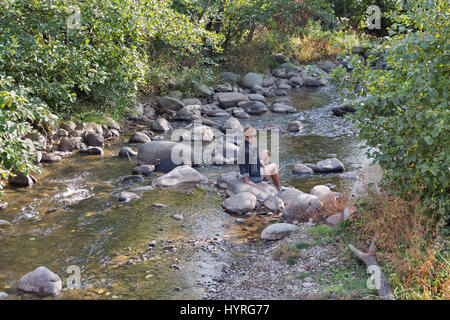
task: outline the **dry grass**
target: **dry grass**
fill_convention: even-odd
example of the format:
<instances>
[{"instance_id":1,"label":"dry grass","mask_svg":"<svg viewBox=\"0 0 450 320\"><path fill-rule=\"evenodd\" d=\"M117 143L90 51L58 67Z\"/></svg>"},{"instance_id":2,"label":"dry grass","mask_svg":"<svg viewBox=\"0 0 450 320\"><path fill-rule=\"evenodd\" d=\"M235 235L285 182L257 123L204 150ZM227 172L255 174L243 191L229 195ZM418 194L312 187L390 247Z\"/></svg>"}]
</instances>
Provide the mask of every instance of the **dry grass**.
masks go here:
<instances>
[{"instance_id":1,"label":"dry grass","mask_svg":"<svg viewBox=\"0 0 450 320\"><path fill-rule=\"evenodd\" d=\"M373 193L366 197L359 203L359 207L349 228L356 247L363 249L368 248L368 243L377 231L379 238L377 245L377 255L394 290L397 297L401 299L450 299L450 271L448 259L448 253L443 247L442 241L438 241L438 222L435 217L428 216L418 197L412 196L406 201L383 190L380 194Z\"/></svg>"}]
</instances>

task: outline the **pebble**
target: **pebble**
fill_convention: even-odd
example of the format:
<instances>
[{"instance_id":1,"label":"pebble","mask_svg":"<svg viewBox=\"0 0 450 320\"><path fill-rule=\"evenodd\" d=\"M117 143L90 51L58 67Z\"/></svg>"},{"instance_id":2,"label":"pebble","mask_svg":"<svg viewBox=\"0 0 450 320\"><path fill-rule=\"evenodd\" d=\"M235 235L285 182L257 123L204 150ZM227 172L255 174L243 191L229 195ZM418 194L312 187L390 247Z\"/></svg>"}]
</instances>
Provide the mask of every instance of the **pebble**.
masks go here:
<instances>
[{"instance_id":1,"label":"pebble","mask_svg":"<svg viewBox=\"0 0 450 320\"><path fill-rule=\"evenodd\" d=\"M176 214L171 217L176 220L181 221L184 219L182 215L180 214Z\"/></svg>"},{"instance_id":2,"label":"pebble","mask_svg":"<svg viewBox=\"0 0 450 320\"><path fill-rule=\"evenodd\" d=\"M166 207L166 205L165 204L157 203L153 203L153 207L162 208Z\"/></svg>"},{"instance_id":3,"label":"pebble","mask_svg":"<svg viewBox=\"0 0 450 320\"><path fill-rule=\"evenodd\" d=\"M157 241L155 240L154 240L150 242L149 245L149 246L153 247L156 246Z\"/></svg>"},{"instance_id":4,"label":"pebble","mask_svg":"<svg viewBox=\"0 0 450 320\"><path fill-rule=\"evenodd\" d=\"M235 220L237 223L245 223L246 221L246 220L242 218L239 218Z\"/></svg>"}]
</instances>

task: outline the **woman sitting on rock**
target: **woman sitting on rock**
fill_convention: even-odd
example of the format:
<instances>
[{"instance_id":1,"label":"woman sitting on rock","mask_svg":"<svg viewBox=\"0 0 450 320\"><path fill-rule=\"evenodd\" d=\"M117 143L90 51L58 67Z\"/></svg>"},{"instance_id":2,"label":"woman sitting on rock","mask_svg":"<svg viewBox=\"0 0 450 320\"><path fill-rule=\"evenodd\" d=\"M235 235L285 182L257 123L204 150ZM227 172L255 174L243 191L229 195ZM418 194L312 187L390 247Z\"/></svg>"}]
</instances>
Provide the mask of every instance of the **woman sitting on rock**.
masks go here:
<instances>
[{"instance_id":1,"label":"woman sitting on rock","mask_svg":"<svg viewBox=\"0 0 450 320\"><path fill-rule=\"evenodd\" d=\"M244 143L241 144L238 155L238 162L240 170L240 174L244 176L246 183L252 186L256 186L256 183L262 182L263 180L267 180L271 177L278 190L281 190L277 165L273 163L266 165L265 161L269 160L270 154L268 150L263 150L259 155L257 149L257 132L255 128L251 127L244 127ZM263 158L263 161L260 159Z\"/></svg>"}]
</instances>

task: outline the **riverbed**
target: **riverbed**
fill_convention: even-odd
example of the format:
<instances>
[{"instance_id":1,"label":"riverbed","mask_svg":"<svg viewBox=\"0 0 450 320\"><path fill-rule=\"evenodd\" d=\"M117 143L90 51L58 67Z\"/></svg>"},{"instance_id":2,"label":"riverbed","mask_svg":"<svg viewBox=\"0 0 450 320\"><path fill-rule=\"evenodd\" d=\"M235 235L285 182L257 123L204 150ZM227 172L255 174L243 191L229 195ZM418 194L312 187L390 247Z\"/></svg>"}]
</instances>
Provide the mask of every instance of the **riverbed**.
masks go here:
<instances>
[{"instance_id":1,"label":"riverbed","mask_svg":"<svg viewBox=\"0 0 450 320\"><path fill-rule=\"evenodd\" d=\"M154 173L142 183L122 182L122 178L131 172L137 161L117 157L119 150L128 145L126 136L122 136L115 143L106 147L104 157L74 155L58 163L41 165L45 175L37 177L39 181L31 190L8 187L2 200L9 203L9 208L0 212L0 218L10 221L13 225L0 233L0 290L10 294L10 299L36 299L32 295L16 292L19 278L39 266L46 266L61 277L65 289L58 299L202 299L209 285L250 249L248 243L257 243L261 229L268 223L267 218L258 216L248 218L245 224L236 224L236 217L225 213L221 206L223 198L215 186L209 184L198 188L182 190L155 190L143 193L140 198L127 203L119 203L117 194L137 186L147 185L161 173ZM334 191L340 191L346 184L337 174L317 175L302 177L292 175L291 170L296 163L314 163L327 158L336 157L344 163L348 172L360 168L366 157L349 119L335 117L330 110L341 102L338 94L331 86L317 89L302 88L288 93L298 112L293 114L276 114L269 112L240 122L244 125L251 125L259 129L275 124L284 130L291 120L300 120L304 127L300 133L280 133L280 178L283 186L292 186L308 193L314 185L330 183L336 186ZM200 167L196 169L213 181L223 172L238 171L237 165ZM81 289L67 289L66 279L71 275L65 272L72 265L81 268ZM185 218L181 221L171 218L175 214L180 214ZM223 123L227 118L211 118ZM166 207L155 207L154 203L162 203ZM133 150L137 150L138 145L132 145ZM170 131L163 136L170 137Z\"/></svg>"}]
</instances>

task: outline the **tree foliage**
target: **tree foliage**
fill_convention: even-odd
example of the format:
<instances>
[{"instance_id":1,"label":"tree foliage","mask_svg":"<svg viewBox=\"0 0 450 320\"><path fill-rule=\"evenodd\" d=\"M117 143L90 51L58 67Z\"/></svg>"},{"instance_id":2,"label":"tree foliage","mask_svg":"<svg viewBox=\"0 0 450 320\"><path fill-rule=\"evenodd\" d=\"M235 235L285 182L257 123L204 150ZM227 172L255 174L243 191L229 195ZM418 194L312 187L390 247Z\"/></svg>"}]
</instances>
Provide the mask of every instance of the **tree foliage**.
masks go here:
<instances>
[{"instance_id":1,"label":"tree foliage","mask_svg":"<svg viewBox=\"0 0 450 320\"><path fill-rule=\"evenodd\" d=\"M449 183L450 153L450 121L448 97L449 79L449 8L447 2L432 0L408 1L407 6L402 6L401 14L392 17L396 23L392 27L391 33L392 39L385 48L387 64L387 69L371 69L371 62L364 63L355 58L353 62L354 70L346 74L342 68L336 70L334 76L340 85L351 89L348 98L360 96L369 98L359 108L354 118L360 130L360 136L367 141L367 145L373 148L371 154L387 171L386 177L399 185L403 192L414 191L419 184L424 187L423 196L431 201L430 208L438 211L443 215L447 215L450 203L448 196L450 189Z\"/></svg>"}]
</instances>

